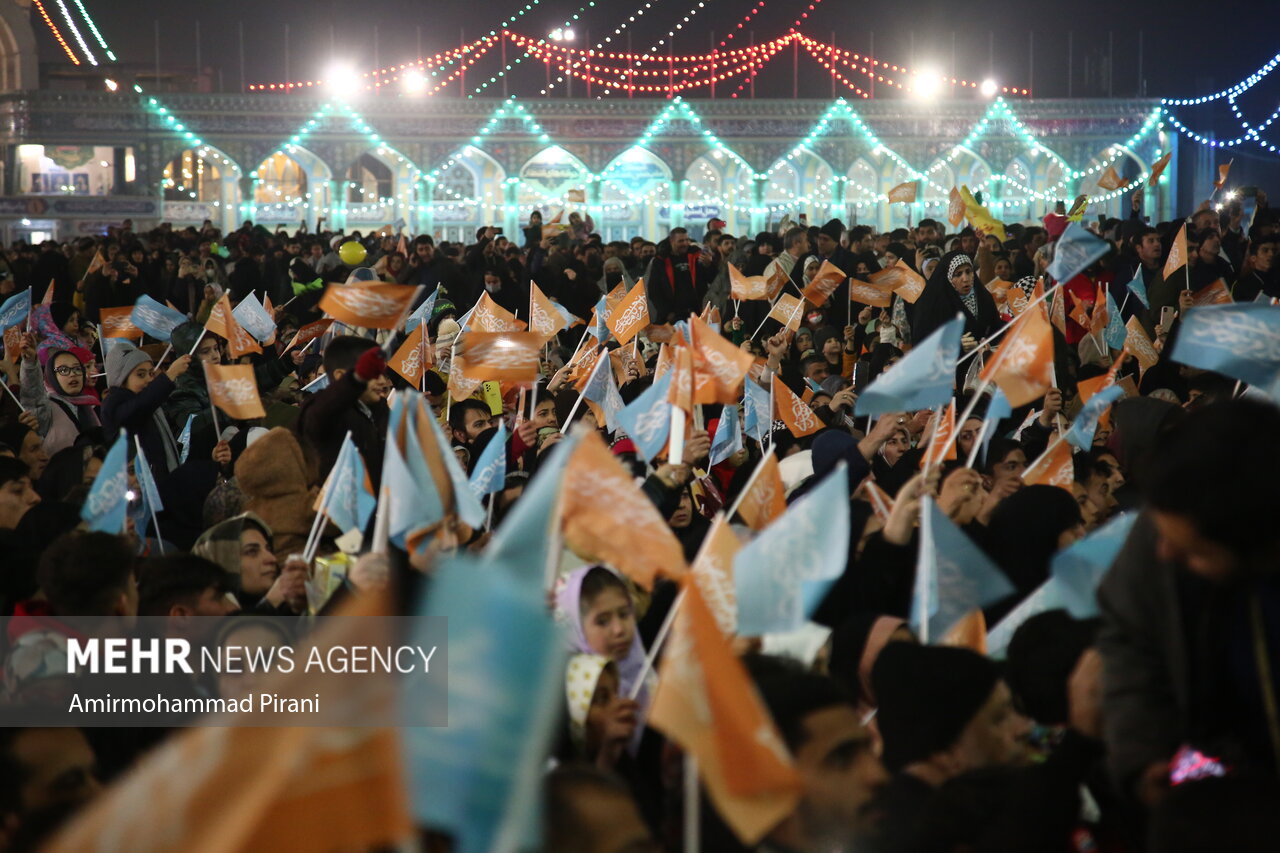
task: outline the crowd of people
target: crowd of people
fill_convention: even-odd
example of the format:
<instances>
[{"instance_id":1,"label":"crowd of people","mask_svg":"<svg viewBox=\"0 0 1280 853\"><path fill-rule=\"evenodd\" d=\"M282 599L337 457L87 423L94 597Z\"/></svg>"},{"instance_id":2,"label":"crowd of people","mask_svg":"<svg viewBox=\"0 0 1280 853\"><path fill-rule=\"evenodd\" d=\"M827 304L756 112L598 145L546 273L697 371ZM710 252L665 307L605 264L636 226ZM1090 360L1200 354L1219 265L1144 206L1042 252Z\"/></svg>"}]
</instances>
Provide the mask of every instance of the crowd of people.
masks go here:
<instances>
[{"instance_id":1,"label":"crowd of people","mask_svg":"<svg viewBox=\"0 0 1280 853\"><path fill-rule=\"evenodd\" d=\"M1240 396L1239 382L1171 360L1182 317L1206 290L1224 288L1235 303L1280 298L1280 216L1258 192L1255 210L1204 204L1183 221L1148 222L1137 191L1129 217L1087 223L1110 249L1055 292L1054 387L990 425L970 366L991 359L1021 297L1037 298L1070 218L1065 208L1001 233L929 219L887 232L834 220L737 236L712 219L695 243L682 227L657 240L602 241L588 216L550 223L534 210L518 240L484 227L467 246L384 230L371 234L169 226L14 248L0 267L0 300L30 290L31 310L6 328L0 420L1 706L63 699L68 618L91 617L106 637L149 615L180 631L192 614L221 619L217 642L265 629L258 616L294 617L301 632L370 590L420 588L447 550L482 552L556 447L576 430L598 432L694 563L720 513L744 543L755 526L735 509L770 455L792 505L843 464L849 479L846 567L797 632L726 637L773 723L800 782L794 808L748 840L704 792L696 847L709 851L1186 851L1271 849L1280 833L1275 804L1280 763L1280 540L1269 514L1280 500L1280 408ZM649 720L678 580L660 575L649 589L613 566L566 558L548 599L567 630L558 730L543 779L544 851L689 850L680 748ZM647 457L637 439L581 401L583 339L611 294L628 292L642 281L650 323L625 350L617 391L628 405L655 385L671 337L696 314L755 363L747 381L768 392L775 376L817 419L802 436L778 414L726 454L712 451L733 403L702 405L677 458ZM377 497L383 481L393 394L422 390L464 470L474 473L491 441L505 441L503 475L484 526L458 524L432 548L353 546L327 527L310 549L317 495L351 438ZM984 625L995 626L1049 579L1053 556L1129 510L1138 518L1097 592L1097 616L1083 620L1056 606L1025 620L996 660L983 643L922 642L913 603L927 498L1000 570L1013 592L984 607ZM177 731L26 727L0 730L0 851L35 850ZM574 321L543 346L537 390L512 385L451 400L450 362L471 311L483 300L530 324L531 282ZM960 351L980 355L956 369L954 447L946 462L924 462L941 420L932 408L862 417L858 396L955 316L964 319ZM326 290L381 282L422 285L415 302L435 365L413 384L387 366L409 331L333 328L310 346L290 347L299 330L322 319ZM1023 474L1069 431L1084 402L1079 385L1105 375L1126 388L1083 449L1074 449L1071 482L1027 485ZM129 444L131 497L124 534L85 530L82 508L121 429ZM224 299L273 305L274 341L232 360L228 340L205 327ZM104 341L105 318L147 296L185 316L166 340ZM244 420L212 407L207 370L233 362L250 365L266 416ZM1099 336L1092 318L1112 301L1126 323L1136 317L1160 359L1144 367ZM876 305L857 301L859 285L894 267L925 282L914 300L895 292ZM332 601L313 600L319 564L343 566ZM774 300L737 298L736 276L772 281ZM193 695L238 695L247 685L226 678L190 686ZM838 285L815 300L812 283L827 263L842 272ZM163 510L137 499L144 477L154 482ZM1186 266L1167 270L1168 253L1185 237ZM791 317L773 311L780 293L799 300ZM425 834L426 849L452 849L445 834ZM358 265L342 249L360 244Z\"/></svg>"}]
</instances>

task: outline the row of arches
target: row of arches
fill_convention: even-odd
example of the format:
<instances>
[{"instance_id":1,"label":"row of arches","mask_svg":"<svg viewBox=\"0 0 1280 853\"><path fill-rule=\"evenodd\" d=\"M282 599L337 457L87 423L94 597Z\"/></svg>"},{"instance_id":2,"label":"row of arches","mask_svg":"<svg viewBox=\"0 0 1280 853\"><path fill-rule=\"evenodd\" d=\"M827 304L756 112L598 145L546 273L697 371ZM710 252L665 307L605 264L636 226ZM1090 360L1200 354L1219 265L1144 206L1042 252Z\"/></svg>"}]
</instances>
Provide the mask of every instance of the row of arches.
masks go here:
<instances>
[{"instance_id":1,"label":"row of arches","mask_svg":"<svg viewBox=\"0 0 1280 853\"><path fill-rule=\"evenodd\" d=\"M228 221L246 217L267 225L326 217L327 222L348 225L385 224L401 218L419 231L426 222L443 236L455 228L461 236L481 224L514 223L534 209L554 210L566 207L589 210L606 240L660 232L674 222L703 222L712 217L725 219L733 233L802 213L812 222L836 216L890 228L945 214L952 186L984 187L986 198L999 207L1007 221L1038 219L1052 204L1051 199L1104 194L1094 180L1101 171L1076 181L1060 158L1042 148L1027 150L1001 166L966 148L957 148L925 170L916 205L887 204L882 195L896 185L916 179L916 172L891 154L860 158L844 173L812 150L800 146L759 175L736 155L716 147L703 152L680 175L654 153L637 145L622 152L597 175L568 150L552 144L533 155L512 174L484 150L467 146L429 184L401 157L386 148L369 149L338 170L307 148L290 145L268 157L248 177L231 158L211 146L181 151L164 167L165 202L198 202L223 212ZM1122 177L1134 178L1144 170L1143 160L1131 151L1111 146L1093 158L1093 164L1111 160ZM1095 208L1095 212L1121 216L1121 198Z\"/></svg>"}]
</instances>

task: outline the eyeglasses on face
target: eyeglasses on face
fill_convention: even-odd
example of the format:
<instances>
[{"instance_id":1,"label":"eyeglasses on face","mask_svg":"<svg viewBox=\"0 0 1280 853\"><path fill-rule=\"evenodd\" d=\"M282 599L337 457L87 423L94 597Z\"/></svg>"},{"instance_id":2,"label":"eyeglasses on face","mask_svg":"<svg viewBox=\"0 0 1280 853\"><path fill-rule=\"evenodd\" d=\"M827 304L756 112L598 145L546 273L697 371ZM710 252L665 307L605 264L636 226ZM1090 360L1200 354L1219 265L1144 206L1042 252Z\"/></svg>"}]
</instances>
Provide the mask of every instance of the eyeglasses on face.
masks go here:
<instances>
[{"instance_id":1,"label":"eyeglasses on face","mask_svg":"<svg viewBox=\"0 0 1280 853\"><path fill-rule=\"evenodd\" d=\"M77 366L61 366L54 368L54 372L59 376L64 377L69 377L79 375L83 375L84 369L82 365Z\"/></svg>"}]
</instances>

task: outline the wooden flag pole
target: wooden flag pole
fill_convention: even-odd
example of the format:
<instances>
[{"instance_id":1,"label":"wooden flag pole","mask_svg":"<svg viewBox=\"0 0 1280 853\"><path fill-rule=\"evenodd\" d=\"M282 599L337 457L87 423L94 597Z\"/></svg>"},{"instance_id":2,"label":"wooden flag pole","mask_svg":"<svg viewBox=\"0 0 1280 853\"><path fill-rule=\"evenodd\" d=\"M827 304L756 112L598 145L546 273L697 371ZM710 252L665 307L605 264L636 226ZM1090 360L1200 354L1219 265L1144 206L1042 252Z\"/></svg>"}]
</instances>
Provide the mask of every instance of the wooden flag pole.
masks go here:
<instances>
[{"instance_id":1,"label":"wooden flag pole","mask_svg":"<svg viewBox=\"0 0 1280 853\"><path fill-rule=\"evenodd\" d=\"M684 794L684 847L685 851L699 851L700 829L700 807L698 777L698 760L692 753L686 753L683 770Z\"/></svg>"},{"instance_id":2,"label":"wooden flag pole","mask_svg":"<svg viewBox=\"0 0 1280 853\"><path fill-rule=\"evenodd\" d=\"M685 598L685 591L682 589L672 604L649 649L637 678L628 694L628 699L635 700L642 689L648 675L653 668L657 657L664 643Z\"/></svg>"}]
</instances>

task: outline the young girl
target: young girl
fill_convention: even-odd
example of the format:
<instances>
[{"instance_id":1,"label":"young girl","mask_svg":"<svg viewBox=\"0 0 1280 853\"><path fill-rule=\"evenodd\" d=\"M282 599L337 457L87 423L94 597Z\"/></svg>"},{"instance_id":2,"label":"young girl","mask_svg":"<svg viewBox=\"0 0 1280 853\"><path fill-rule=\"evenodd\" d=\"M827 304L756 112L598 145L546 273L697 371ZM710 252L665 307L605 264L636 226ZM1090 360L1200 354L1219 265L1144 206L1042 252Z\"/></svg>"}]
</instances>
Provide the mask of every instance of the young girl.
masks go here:
<instances>
[{"instance_id":1,"label":"young girl","mask_svg":"<svg viewBox=\"0 0 1280 853\"><path fill-rule=\"evenodd\" d=\"M180 355L163 374L155 374L151 356L126 341L117 341L108 350L105 367L109 387L102 408L102 424L107 444L113 442L120 429L125 428L130 436L138 436L153 471L159 479L179 465L179 455L176 440L160 408L174 388L174 382L188 370L191 360L191 355Z\"/></svg>"},{"instance_id":2,"label":"young girl","mask_svg":"<svg viewBox=\"0 0 1280 853\"><path fill-rule=\"evenodd\" d=\"M74 444L83 433L95 434L100 426L98 411L100 400L87 381L87 370L84 358L75 351L52 346L38 355L34 333L24 337L22 365L22 403L38 418L46 452L51 456Z\"/></svg>"},{"instance_id":3,"label":"young girl","mask_svg":"<svg viewBox=\"0 0 1280 853\"><path fill-rule=\"evenodd\" d=\"M616 664L610 659L596 654L576 654L571 657L566 670L565 689L569 722L569 738L574 759L590 762L601 769L612 770L618 765L638 726L638 704L622 695Z\"/></svg>"},{"instance_id":4,"label":"young girl","mask_svg":"<svg viewBox=\"0 0 1280 853\"><path fill-rule=\"evenodd\" d=\"M601 566L591 566L578 569L568 575L557 597L557 614L570 628L570 647L574 653L602 655L617 665L622 695L631 698L644 667L645 653L637 628L637 618L631 593L623 579L611 570ZM651 669L636 697L641 708L647 707L653 673Z\"/></svg>"}]
</instances>

